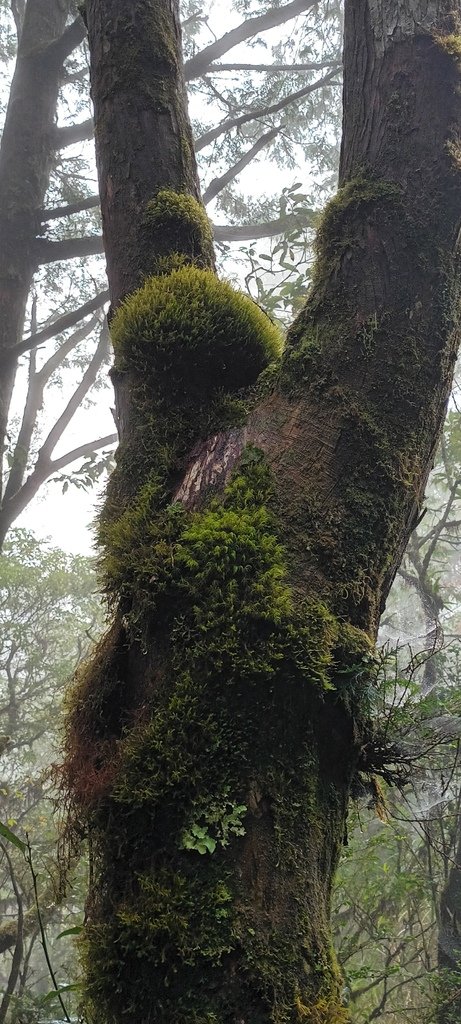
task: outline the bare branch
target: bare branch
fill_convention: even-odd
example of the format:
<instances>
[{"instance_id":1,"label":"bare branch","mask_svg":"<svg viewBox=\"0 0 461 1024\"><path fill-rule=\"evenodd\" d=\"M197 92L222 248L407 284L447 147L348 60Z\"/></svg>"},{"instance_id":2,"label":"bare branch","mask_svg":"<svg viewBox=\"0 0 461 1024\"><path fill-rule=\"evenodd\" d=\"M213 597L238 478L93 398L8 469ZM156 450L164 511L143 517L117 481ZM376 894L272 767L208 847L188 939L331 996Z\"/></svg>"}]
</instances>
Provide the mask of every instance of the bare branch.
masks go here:
<instances>
[{"instance_id":1,"label":"bare branch","mask_svg":"<svg viewBox=\"0 0 461 1024\"><path fill-rule=\"evenodd\" d=\"M228 118L219 125L206 132L195 141L196 152L200 151L224 133L234 128L242 126L252 120L266 117L283 109L291 104L303 99L313 92L327 85L331 84L337 72L335 68L318 80L302 89L290 94L277 102L245 113L234 118Z\"/></svg>"},{"instance_id":2,"label":"bare branch","mask_svg":"<svg viewBox=\"0 0 461 1024\"><path fill-rule=\"evenodd\" d=\"M333 68L336 72L341 71L342 66L339 55L336 59L314 63L287 64L283 63L261 64L247 64L243 63L215 64L210 65L207 71L207 75L223 72L245 71L266 73L277 72L295 73L317 71L323 70L327 68Z\"/></svg>"},{"instance_id":3,"label":"bare branch","mask_svg":"<svg viewBox=\"0 0 461 1024\"><path fill-rule=\"evenodd\" d=\"M31 350L30 357L31 364L28 389L20 428L14 450L12 464L5 489L4 500L7 503L22 486L29 457L31 443L37 420L38 413L43 404L43 394L45 386L51 376L66 357L79 343L87 337L97 324L99 320L99 314L94 314L89 321L70 335L45 363L38 372L35 372L35 349Z\"/></svg>"},{"instance_id":4,"label":"bare branch","mask_svg":"<svg viewBox=\"0 0 461 1024\"><path fill-rule=\"evenodd\" d=\"M109 299L109 292L106 290L99 293L80 307L55 319L47 326L37 333L26 338L8 351L7 355L8 359L15 361L26 352L55 336L74 326L85 317L102 307Z\"/></svg>"},{"instance_id":5,"label":"bare branch","mask_svg":"<svg viewBox=\"0 0 461 1024\"><path fill-rule=\"evenodd\" d=\"M55 59L61 63L78 47L85 37L86 33L86 29L82 18L79 14L78 17L67 27L59 38L48 45L47 52L47 56Z\"/></svg>"},{"instance_id":6,"label":"bare branch","mask_svg":"<svg viewBox=\"0 0 461 1024\"><path fill-rule=\"evenodd\" d=\"M88 392L95 382L100 368L108 354L109 344L108 329L106 325L101 331L99 342L95 352L87 367L79 384L68 402L66 407L49 432L38 454L37 465L43 460L48 460L61 437Z\"/></svg>"},{"instance_id":7,"label":"bare branch","mask_svg":"<svg viewBox=\"0 0 461 1024\"><path fill-rule=\"evenodd\" d=\"M185 63L185 75L186 81L199 77L206 73L211 63L240 43L260 33L268 30L294 18L315 6L318 0L292 0L292 2L284 6L271 9L264 14L250 18L212 43Z\"/></svg>"},{"instance_id":8,"label":"bare branch","mask_svg":"<svg viewBox=\"0 0 461 1024\"><path fill-rule=\"evenodd\" d=\"M101 317L100 313L96 312L88 321L72 333L65 340L48 359L43 365L37 374L44 386L54 372L62 363L65 358L87 337L100 321Z\"/></svg>"},{"instance_id":9,"label":"bare branch","mask_svg":"<svg viewBox=\"0 0 461 1024\"><path fill-rule=\"evenodd\" d=\"M55 148L60 150L76 143L93 138L94 128L93 118L90 118L82 122L73 125L55 129L53 137L53 144Z\"/></svg>"},{"instance_id":10,"label":"bare branch","mask_svg":"<svg viewBox=\"0 0 461 1024\"><path fill-rule=\"evenodd\" d=\"M261 136L251 148L230 168L221 176L213 179L203 194L203 202L206 204L216 197L227 185L230 181L234 180L237 176L256 156L267 145L279 134L282 126L275 128Z\"/></svg>"},{"instance_id":11,"label":"bare branch","mask_svg":"<svg viewBox=\"0 0 461 1024\"><path fill-rule=\"evenodd\" d=\"M57 207L47 210L43 210L41 216L41 223L49 222L48 221L65 217L81 212L99 207L100 203L99 195L92 196L69 205Z\"/></svg>"},{"instance_id":12,"label":"bare branch","mask_svg":"<svg viewBox=\"0 0 461 1024\"><path fill-rule=\"evenodd\" d=\"M118 434L114 433L101 438L95 439L81 445L77 448L70 451L58 459L51 461L52 472L56 472L61 470L81 458L84 458L101 449L110 447L118 442Z\"/></svg>"},{"instance_id":13,"label":"bare branch","mask_svg":"<svg viewBox=\"0 0 461 1024\"><path fill-rule=\"evenodd\" d=\"M34 468L22 486L2 508L1 513L0 532L5 535L10 526L29 503L43 484L53 473L79 458L81 453L86 454L95 450L98 446L98 442L83 446L55 460L51 460L51 454L73 416L94 383L107 350L108 330L101 330L101 338L96 351L65 409L52 428L40 450ZM109 435L100 441L101 447L114 442L116 435ZM1 948L1 930L0 932L0 950Z\"/></svg>"},{"instance_id":14,"label":"bare branch","mask_svg":"<svg viewBox=\"0 0 461 1024\"><path fill-rule=\"evenodd\" d=\"M261 223L254 223L239 225L214 225L214 237L217 242L241 242L282 235L297 226L301 229L307 227L314 228L316 217L314 212L303 211L302 215L288 215L274 220Z\"/></svg>"},{"instance_id":15,"label":"bare branch","mask_svg":"<svg viewBox=\"0 0 461 1024\"><path fill-rule=\"evenodd\" d=\"M65 239L57 241L51 241L44 239L38 239L36 244L37 260L37 264L40 265L58 261L84 257L101 254L104 250L102 237L98 235L89 236Z\"/></svg>"}]
</instances>

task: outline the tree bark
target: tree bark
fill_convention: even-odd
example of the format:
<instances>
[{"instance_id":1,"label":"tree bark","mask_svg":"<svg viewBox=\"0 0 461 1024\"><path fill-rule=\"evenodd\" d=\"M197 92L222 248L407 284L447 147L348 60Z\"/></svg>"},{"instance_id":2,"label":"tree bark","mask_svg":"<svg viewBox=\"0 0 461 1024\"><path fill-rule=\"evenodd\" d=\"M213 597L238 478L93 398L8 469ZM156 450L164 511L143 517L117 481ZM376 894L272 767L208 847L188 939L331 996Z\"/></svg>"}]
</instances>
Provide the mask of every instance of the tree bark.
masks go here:
<instances>
[{"instance_id":1,"label":"tree bark","mask_svg":"<svg viewBox=\"0 0 461 1024\"><path fill-rule=\"evenodd\" d=\"M437 1018L439 1024L455 1024L460 1019L461 1007L461 845L460 823L458 819L457 824L457 840L454 861L450 868L447 882L440 898L440 920L438 934L439 1003Z\"/></svg>"},{"instance_id":2,"label":"tree bark","mask_svg":"<svg viewBox=\"0 0 461 1024\"><path fill-rule=\"evenodd\" d=\"M114 624L77 683L68 722L65 775L78 825L89 827L95 856L94 884L88 902L87 1011L90 1020L190 1024L341 1024L348 1020L328 930L331 884L344 836L350 783L359 766L373 678L369 660L381 610L419 508L445 411L459 336L459 55L452 1L347 0L346 5L344 130L339 193L327 209L318 234L315 277L305 308L291 329L281 364L266 371L254 395L254 369L242 380L249 339L224 327L224 313L208 324L209 254L174 224L146 228L145 207L165 185L178 194L198 195L185 108L177 13L167 0L135 0L128 15L123 0L88 0L88 15L97 146L116 354L115 377L121 444L100 527L104 581L114 607ZM178 306L190 310L189 330L166 324L162 302L178 288ZM162 297L154 317L142 304L147 293ZM176 253L173 272L165 274L168 251ZM137 293L142 278L155 270L158 276Z\"/></svg>"}]
</instances>

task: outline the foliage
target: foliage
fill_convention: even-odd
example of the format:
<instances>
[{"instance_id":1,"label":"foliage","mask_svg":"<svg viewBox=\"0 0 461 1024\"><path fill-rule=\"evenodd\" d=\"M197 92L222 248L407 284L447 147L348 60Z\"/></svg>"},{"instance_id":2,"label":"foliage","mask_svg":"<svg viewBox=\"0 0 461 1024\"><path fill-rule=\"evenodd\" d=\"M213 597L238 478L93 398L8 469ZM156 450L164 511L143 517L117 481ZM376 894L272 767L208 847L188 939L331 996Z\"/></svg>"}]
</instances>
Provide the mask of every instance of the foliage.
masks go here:
<instances>
[{"instance_id":1,"label":"foliage","mask_svg":"<svg viewBox=\"0 0 461 1024\"><path fill-rule=\"evenodd\" d=\"M0 974L3 985L10 971L8 951L15 947L18 909L14 888L16 883L23 909L21 976L18 980L11 1005L12 1020L35 1020L46 1012L48 988L47 972L37 940L38 926L30 873L23 857L27 834L32 845L39 903L60 985L75 975L75 958L69 938L64 937L56 946L56 937L68 922L73 925L82 903L83 870L76 874L73 901L67 907L60 902L60 882L56 859L57 824L53 818L54 790L50 776L49 763L56 755L60 725L59 710L64 688L87 646L99 634L102 618L100 602L95 590L94 564L90 559L68 555L43 543L26 530L14 530L11 534L0 557L0 727L10 740L1 757L0 784L2 800L2 817L8 828L1 833L6 841L13 834L18 836L19 848L10 847L10 867L3 854L0 867L0 902L3 920L0 930Z\"/></svg>"}]
</instances>

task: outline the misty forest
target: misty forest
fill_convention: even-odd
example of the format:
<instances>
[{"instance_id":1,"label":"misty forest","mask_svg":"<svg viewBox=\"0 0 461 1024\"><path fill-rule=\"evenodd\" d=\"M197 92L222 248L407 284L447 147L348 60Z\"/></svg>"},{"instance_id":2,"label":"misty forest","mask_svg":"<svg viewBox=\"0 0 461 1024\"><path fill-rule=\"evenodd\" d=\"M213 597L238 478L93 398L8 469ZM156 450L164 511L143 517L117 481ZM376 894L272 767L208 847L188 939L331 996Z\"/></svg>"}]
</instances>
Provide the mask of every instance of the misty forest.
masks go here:
<instances>
[{"instance_id":1,"label":"misty forest","mask_svg":"<svg viewBox=\"0 0 461 1024\"><path fill-rule=\"evenodd\" d=\"M0 0L0 1024L461 1024L461 392L457 358L461 332L461 0L180 0Z\"/></svg>"}]
</instances>

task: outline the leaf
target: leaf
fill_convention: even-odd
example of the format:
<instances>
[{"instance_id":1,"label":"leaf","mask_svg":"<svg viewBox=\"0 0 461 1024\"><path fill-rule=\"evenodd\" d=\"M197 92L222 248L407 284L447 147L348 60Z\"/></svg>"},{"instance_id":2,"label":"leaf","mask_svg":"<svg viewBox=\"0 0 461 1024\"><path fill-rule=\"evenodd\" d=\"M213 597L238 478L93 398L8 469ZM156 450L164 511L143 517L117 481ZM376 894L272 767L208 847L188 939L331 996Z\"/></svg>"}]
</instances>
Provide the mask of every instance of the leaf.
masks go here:
<instances>
[{"instance_id":1,"label":"leaf","mask_svg":"<svg viewBox=\"0 0 461 1024\"><path fill-rule=\"evenodd\" d=\"M52 989L42 997L41 1002L46 1003L58 998L62 993L72 991L79 991L81 988L81 983L74 983L57 987L59 989Z\"/></svg>"},{"instance_id":2,"label":"leaf","mask_svg":"<svg viewBox=\"0 0 461 1024\"><path fill-rule=\"evenodd\" d=\"M0 836L8 842L17 847L22 853L26 853L27 846L7 825L0 821Z\"/></svg>"},{"instance_id":3,"label":"leaf","mask_svg":"<svg viewBox=\"0 0 461 1024\"><path fill-rule=\"evenodd\" d=\"M66 936L73 935L77 935L81 934L84 929L82 925L78 925L70 928L66 929L60 933L56 937L56 941Z\"/></svg>"}]
</instances>

